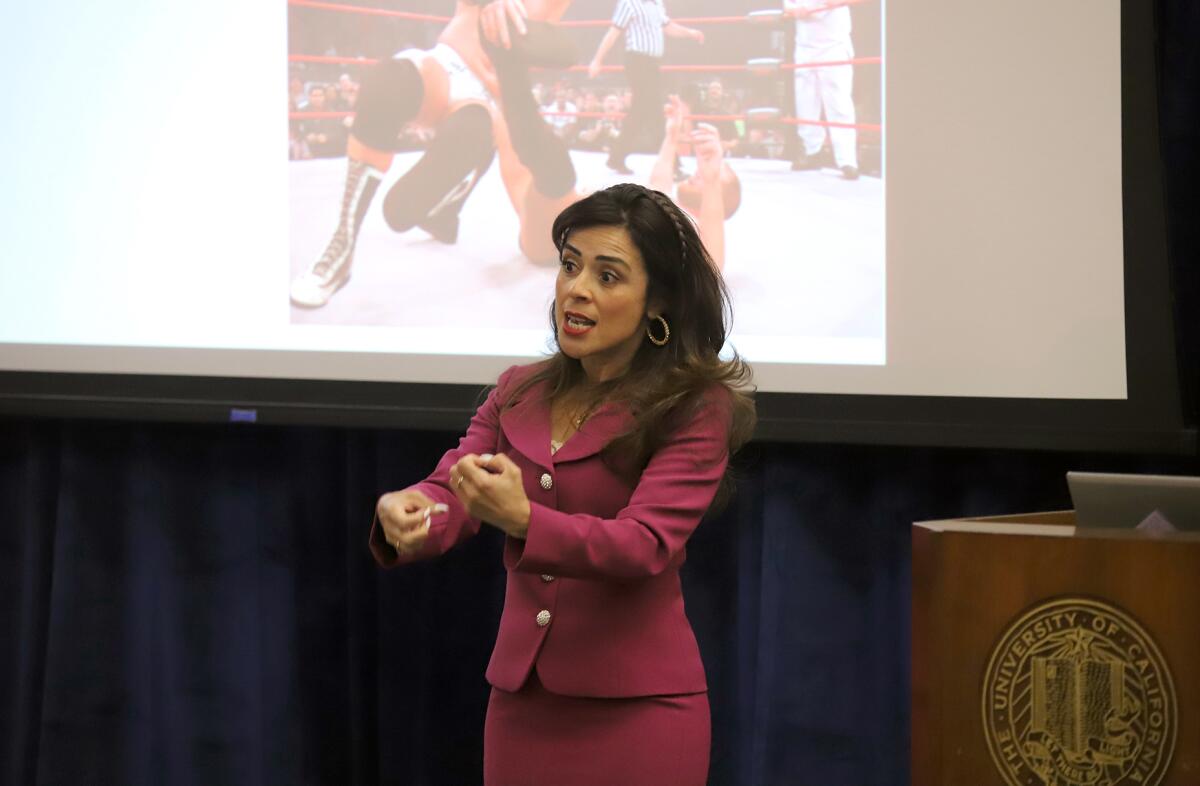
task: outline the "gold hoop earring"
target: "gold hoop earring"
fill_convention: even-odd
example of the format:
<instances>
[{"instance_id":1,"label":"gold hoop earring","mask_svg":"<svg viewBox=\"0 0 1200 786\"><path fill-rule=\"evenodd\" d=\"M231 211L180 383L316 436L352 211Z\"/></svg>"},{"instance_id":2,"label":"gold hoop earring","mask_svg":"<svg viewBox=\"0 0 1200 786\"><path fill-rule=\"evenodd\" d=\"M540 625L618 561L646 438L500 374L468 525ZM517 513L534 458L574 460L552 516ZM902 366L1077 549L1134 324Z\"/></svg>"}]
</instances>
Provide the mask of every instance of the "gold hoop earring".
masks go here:
<instances>
[{"instance_id":1,"label":"gold hoop earring","mask_svg":"<svg viewBox=\"0 0 1200 786\"><path fill-rule=\"evenodd\" d=\"M661 339L657 338L652 331L649 324L646 328L646 333L650 341L657 346L663 346L667 344L670 338L670 330L669 325L665 318L660 315L653 318L658 320L663 325L664 333Z\"/></svg>"}]
</instances>

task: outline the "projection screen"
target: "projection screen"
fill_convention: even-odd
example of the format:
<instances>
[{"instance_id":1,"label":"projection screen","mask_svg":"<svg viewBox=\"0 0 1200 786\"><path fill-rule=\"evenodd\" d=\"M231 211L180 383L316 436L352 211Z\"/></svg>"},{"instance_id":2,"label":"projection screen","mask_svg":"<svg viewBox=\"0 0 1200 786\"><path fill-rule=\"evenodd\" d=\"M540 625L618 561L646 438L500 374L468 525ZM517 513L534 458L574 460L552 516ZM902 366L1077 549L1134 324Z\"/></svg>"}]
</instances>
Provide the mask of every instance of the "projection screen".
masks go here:
<instances>
[{"instance_id":1,"label":"projection screen","mask_svg":"<svg viewBox=\"0 0 1200 786\"><path fill-rule=\"evenodd\" d=\"M654 87L613 48L598 71L588 67L605 32L618 25L616 0L526 3L531 21L548 23L569 59L527 69L530 104L569 157L569 188L540 193L538 161L522 155L522 121L505 117L473 4L448 0L334 3L306 0L246 5L220 1L202 4L16 7L1 12L15 44L0 55L15 81L17 111L4 116L3 261L6 308L0 315L0 356L5 409L28 412L31 400L87 401L89 391L165 402L176 415L192 404L309 404L308 422L386 422L369 414L399 390L421 391L409 414L440 411L435 404L488 383L508 364L540 358L553 347L548 314L558 263L547 227L554 211L594 190L625 180L659 188L685 207L716 254L734 304L731 346L753 363L767 422L784 438L872 438L882 423L1022 424L1038 431L1069 403L1079 434L1099 418L1177 445L1179 422L1166 274L1156 170L1130 179L1131 164L1156 156L1150 12L1114 1L1012 2L1003 7L944 0L754 3L667 0L664 11L682 34L667 35ZM666 104L654 127L634 135L636 106L650 94ZM1129 345L1135 335L1164 348L1144 373ZM382 103L374 86L393 72L419 81L389 83ZM619 148L631 173L613 171Z\"/></svg>"}]
</instances>

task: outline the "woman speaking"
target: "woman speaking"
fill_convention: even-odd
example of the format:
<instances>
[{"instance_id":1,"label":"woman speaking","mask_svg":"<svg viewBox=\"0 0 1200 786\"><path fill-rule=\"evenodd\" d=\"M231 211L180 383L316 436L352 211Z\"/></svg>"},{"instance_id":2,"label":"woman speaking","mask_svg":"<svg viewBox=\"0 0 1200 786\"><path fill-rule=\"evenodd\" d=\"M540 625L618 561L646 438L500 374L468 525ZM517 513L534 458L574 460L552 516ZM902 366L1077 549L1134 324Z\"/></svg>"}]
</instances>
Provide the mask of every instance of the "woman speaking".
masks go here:
<instances>
[{"instance_id":1,"label":"woman speaking","mask_svg":"<svg viewBox=\"0 0 1200 786\"><path fill-rule=\"evenodd\" d=\"M748 368L736 355L723 360L729 302L722 280L688 218L664 194L641 186L622 184L597 192L563 210L552 226L561 261L551 315L558 352L540 363L507 369L473 418L466 434L422 483L381 496L369 546L384 567L440 555L487 524L506 532L503 560L508 574L504 606L487 678L492 687L484 731L485 786L701 786L707 779L710 739L707 686L697 644L684 610L679 574L689 537L715 499L727 492L729 457L749 438L755 419Z\"/></svg>"}]
</instances>

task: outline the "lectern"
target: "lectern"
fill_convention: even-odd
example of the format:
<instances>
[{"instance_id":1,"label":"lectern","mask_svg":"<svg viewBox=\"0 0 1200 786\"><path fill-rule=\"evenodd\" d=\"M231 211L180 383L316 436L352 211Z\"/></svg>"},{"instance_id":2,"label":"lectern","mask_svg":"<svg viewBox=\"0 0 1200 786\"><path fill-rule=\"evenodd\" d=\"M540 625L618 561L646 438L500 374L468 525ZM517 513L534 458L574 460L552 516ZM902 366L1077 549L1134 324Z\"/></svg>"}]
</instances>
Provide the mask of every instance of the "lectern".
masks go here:
<instances>
[{"instance_id":1,"label":"lectern","mask_svg":"<svg viewBox=\"0 0 1200 786\"><path fill-rule=\"evenodd\" d=\"M1072 511L918 523L913 527L912 660L912 786L1200 786L1200 533L1151 536L1132 530L1086 530L1076 527Z\"/></svg>"}]
</instances>

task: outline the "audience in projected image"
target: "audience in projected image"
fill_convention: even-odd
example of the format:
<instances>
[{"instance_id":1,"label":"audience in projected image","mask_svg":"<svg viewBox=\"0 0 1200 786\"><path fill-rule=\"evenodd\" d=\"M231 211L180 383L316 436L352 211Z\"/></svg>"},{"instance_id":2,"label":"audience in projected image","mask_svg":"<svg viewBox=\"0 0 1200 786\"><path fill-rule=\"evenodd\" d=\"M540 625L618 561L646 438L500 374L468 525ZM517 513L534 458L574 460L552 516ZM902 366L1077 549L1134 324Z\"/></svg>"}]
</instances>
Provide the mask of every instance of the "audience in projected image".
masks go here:
<instances>
[{"instance_id":1,"label":"audience in projected image","mask_svg":"<svg viewBox=\"0 0 1200 786\"><path fill-rule=\"evenodd\" d=\"M290 119L289 124L289 160L344 156L347 135L352 124L352 117L333 117ZM343 73L335 83L311 82L306 85L301 77L294 75L289 79L289 112L297 113L318 112L354 112L359 84L348 74ZM409 145L415 149L424 145L428 139L412 138Z\"/></svg>"},{"instance_id":2,"label":"audience in projected image","mask_svg":"<svg viewBox=\"0 0 1200 786\"><path fill-rule=\"evenodd\" d=\"M620 114L622 109L620 96L615 93L607 93L598 107L589 111L596 112L603 112L604 116L591 119L589 125L578 133L576 147L581 149L607 152L609 145L619 136L621 128Z\"/></svg>"},{"instance_id":3,"label":"audience in projected image","mask_svg":"<svg viewBox=\"0 0 1200 786\"><path fill-rule=\"evenodd\" d=\"M552 83L534 83L533 88L535 99L548 122L572 150L605 152L620 133L623 115L628 112L631 93L627 88L615 84L597 87L581 78L563 78ZM318 70L321 80L305 80L303 72L293 73L289 79L289 112L354 112L360 83L350 74ZM776 127L749 125L740 120L715 119L706 121L717 129L726 157L782 159L786 156L784 133ZM289 124L289 159L343 156L345 141L352 118L293 119ZM748 90L717 79L681 83L681 94L693 96L694 113L705 115L739 115L748 106ZM399 150L422 150L433 138L427 129L411 127L402 132Z\"/></svg>"},{"instance_id":4,"label":"audience in projected image","mask_svg":"<svg viewBox=\"0 0 1200 786\"><path fill-rule=\"evenodd\" d=\"M578 106L569 96L566 88L558 86L555 91L554 99L542 107L542 113L557 135L570 145L574 142L579 125Z\"/></svg>"},{"instance_id":5,"label":"audience in projected image","mask_svg":"<svg viewBox=\"0 0 1200 786\"><path fill-rule=\"evenodd\" d=\"M740 109L736 97L727 92L721 80L713 78L704 88L695 110L697 114L724 116L739 114ZM737 121L726 119L711 119L705 120L716 128L727 155L737 155L737 147L741 137Z\"/></svg>"},{"instance_id":6,"label":"audience in projected image","mask_svg":"<svg viewBox=\"0 0 1200 786\"><path fill-rule=\"evenodd\" d=\"M348 130L345 117L311 117L301 120L299 128L299 136L310 157L317 158L333 157L344 155ZM309 87L306 105L299 111L312 113L335 112L340 111L328 106L330 87L317 84Z\"/></svg>"}]
</instances>

